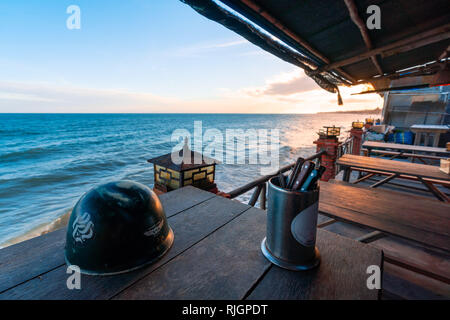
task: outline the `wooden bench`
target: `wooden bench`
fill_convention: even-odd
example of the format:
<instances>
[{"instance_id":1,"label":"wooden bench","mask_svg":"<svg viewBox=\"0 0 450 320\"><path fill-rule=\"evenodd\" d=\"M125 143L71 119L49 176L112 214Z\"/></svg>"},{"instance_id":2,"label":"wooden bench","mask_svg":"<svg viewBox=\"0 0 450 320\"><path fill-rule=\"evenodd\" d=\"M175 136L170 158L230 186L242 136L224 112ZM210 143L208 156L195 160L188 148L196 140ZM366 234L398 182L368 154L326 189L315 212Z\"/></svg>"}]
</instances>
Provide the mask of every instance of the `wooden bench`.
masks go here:
<instances>
[{"instance_id":1,"label":"wooden bench","mask_svg":"<svg viewBox=\"0 0 450 320\"><path fill-rule=\"evenodd\" d=\"M442 265L426 264L422 261L415 260L401 255L397 250L385 250L386 261L388 261L450 284L450 270L442 266L449 266L450 256L450 204L419 196L412 197L402 193L356 186L341 181L334 181L331 183L321 182L321 190L319 206L320 213L336 220L371 228L378 231L378 235L373 237L371 241L380 239L383 234L387 234L406 239L418 244L435 249L446 262Z\"/></svg>"},{"instance_id":2,"label":"wooden bench","mask_svg":"<svg viewBox=\"0 0 450 320\"><path fill-rule=\"evenodd\" d=\"M448 151L444 148L432 147L423 146L392 143L381 142L373 141L365 141L361 147L368 149L370 153L373 149L389 150L393 150L405 152L409 152L416 153L418 152L428 154L441 154L445 156L450 156L450 151Z\"/></svg>"},{"instance_id":3,"label":"wooden bench","mask_svg":"<svg viewBox=\"0 0 450 320\"><path fill-rule=\"evenodd\" d=\"M440 159L444 159L448 157L444 157L429 155L419 154L400 152L400 151L378 150L373 150L369 153L369 149L362 149L364 155L366 156L370 156L372 154L376 154L378 158L379 157L384 157L388 156L390 160L401 157L416 159L420 160L423 164L429 164L431 163L425 161L425 159L427 160L431 160L440 161Z\"/></svg>"}]
</instances>

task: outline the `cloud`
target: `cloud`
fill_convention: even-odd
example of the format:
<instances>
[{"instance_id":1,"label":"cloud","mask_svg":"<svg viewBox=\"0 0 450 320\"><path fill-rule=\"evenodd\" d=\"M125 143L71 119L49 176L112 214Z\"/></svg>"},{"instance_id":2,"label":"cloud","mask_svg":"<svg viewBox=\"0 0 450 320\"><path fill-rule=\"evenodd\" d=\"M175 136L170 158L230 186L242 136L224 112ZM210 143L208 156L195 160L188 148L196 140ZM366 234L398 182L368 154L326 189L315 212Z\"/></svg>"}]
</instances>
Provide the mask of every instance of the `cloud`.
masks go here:
<instances>
[{"instance_id":1,"label":"cloud","mask_svg":"<svg viewBox=\"0 0 450 320\"><path fill-rule=\"evenodd\" d=\"M302 71L294 71L280 74L267 80L263 86L238 89L216 88L216 94L209 98L201 97L186 99L182 97L163 96L148 92L141 92L124 89L88 88L66 84L56 84L41 82L16 82L0 81L0 112L23 112L56 113L60 112L77 113L119 113L123 112L134 113L301 113L312 113L324 111L370 109L382 106L383 99L376 94L357 96L351 96L352 93L361 91L362 87L358 86L354 88L341 88L341 92L344 102L344 106L337 106L337 96L321 89L305 76Z\"/></svg>"},{"instance_id":2,"label":"cloud","mask_svg":"<svg viewBox=\"0 0 450 320\"><path fill-rule=\"evenodd\" d=\"M135 92L124 89L96 89L65 85L58 85L46 83L8 82L4 81L0 81L0 112L9 112L17 106L28 112L123 112L147 109L151 112L158 112L158 110L163 110L172 104L176 104L178 100L173 98L163 97L149 93Z\"/></svg>"},{"instance_id":3,"label":"cloud","mask_svg":"<svg viewBox=\"0 0 450 320\"><path fill-rule=\"evenodd\" d=\"M288 73L281 74L267 81L264 87L248 88L243 91L248 95L257 97L266 95L273 96L289 96L301 93L318 89L319 87L313 80L305 75L302 71L298 70L293 71Z\"/></svg>"},{"instance_id":4,"label":"cloud","mask_svg":"<svg viewBox=\"0 0 450 320\"><path fill-rule=\"evenodd\" d=\"M312 113L324 111L341 111L350 110L373 109L382 106L383 99L376 94L368 96L353 96L350 94L363 90L364 85L360 85L350 88L341 86L340 90L344 101L344 106L338 106L337 101L337 95L326 91L322 89L300 69L293 69L292 71L277 75L265 81L265 84L261 86L244 88L236 91L222 89L221 92L225 97L231 97L245 99L253 102L257 101L258 105L270 106L273 113Z\"/></svg>"},{"instance_id":5,"label":"cloud","mask_svg":"<svg viewBox=\"0 0 450 320\"><path fill-rule=\"evenodd\" d=\"M45 98L44 98L31 94L10 93L8 92L0 92L0 101L3 100L8 100L12 101L16 100L21 101L25 101L44 102L52 102L56 100Z\"/></svg>"},{"instance_id":6,"label":"cloud","mask_svg":"<svg viewBox=\"0 0 450 320\"><path fill-rule=\"evenodd\" d=\"M178 49L171 53L174 56L181 57L185 57L189 56L193 57L197 56L201 56L202 53L206 53L220 49L234 47L249 43L248 41L241 39L237 39L239 40L226 41L211 43L203 43L197 44L190 46L186 46Z\"/></svg>"}]
</instances>

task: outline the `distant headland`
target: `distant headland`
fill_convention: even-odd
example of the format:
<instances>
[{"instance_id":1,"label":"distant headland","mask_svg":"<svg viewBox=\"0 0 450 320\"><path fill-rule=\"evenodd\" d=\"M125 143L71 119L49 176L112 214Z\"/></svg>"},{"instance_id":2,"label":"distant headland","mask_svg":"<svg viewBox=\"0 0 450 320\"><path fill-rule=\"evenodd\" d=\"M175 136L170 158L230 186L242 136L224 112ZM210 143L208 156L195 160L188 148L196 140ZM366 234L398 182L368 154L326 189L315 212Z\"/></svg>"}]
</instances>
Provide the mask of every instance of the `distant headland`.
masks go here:
<instances>
[{"instance_id":1,"label":"distant headland","mask_svg":"<svg viewBox=\"0 0 450 320\"><path fill-rule=\"evenodd\" d=\"M377 108L373 109L357 110L336 111L328 112L317 112L317 114L332 114L336 113L347 114L377 114L375 115L381 114L382 110L381 108Z\"/></svg>"}]
</instances>

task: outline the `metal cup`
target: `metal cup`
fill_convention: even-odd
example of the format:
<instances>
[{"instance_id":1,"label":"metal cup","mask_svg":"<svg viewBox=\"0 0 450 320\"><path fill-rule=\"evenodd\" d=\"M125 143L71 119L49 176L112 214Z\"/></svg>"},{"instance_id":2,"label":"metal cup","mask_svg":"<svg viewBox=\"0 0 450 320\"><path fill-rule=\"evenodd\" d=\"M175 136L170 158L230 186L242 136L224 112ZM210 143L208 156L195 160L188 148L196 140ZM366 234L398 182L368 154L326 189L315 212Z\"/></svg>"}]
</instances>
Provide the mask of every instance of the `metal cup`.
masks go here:
<instances>
[{"instance_id":1,"label":"metal cup","mask_svg":"<svg viewBox=\"0 0 450 320\"><path fill-rule=\"evenodd\" d=\"M306 192L300 192L287 190L280 187L279 177L273 177L268 184L267 234L265 239L261 242L261 249L265 257L273 263L283 268L293 270L307 270L316 267L320 262L320 254L318 250L315 246L319 198L319 189Z\"/></svg>"}]
</instances>

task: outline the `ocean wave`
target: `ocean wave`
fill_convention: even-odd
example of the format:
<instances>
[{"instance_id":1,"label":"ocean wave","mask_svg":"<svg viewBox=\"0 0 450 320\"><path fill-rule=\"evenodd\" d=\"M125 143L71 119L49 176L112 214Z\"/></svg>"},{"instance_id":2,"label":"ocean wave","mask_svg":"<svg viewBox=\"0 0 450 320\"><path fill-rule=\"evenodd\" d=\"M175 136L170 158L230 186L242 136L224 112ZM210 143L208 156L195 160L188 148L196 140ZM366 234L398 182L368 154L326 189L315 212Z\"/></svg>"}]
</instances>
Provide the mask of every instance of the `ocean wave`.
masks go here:
<instances>
[{"instance_id":1,"label":"ocean wave","mask_svg":"<svg viewBox=\"0 0 450 320\"><path fill-rule=\"evenodd\" d=\"M14 244L22 242L57 230L66 227L70 218L70 215L72 211L72 208L66 211L60 216L51 222L49 223L43 223L20 235L12 238L0 244L0 249L10 246Z\"/></svg>"},{"instance_id":2,"label":"ocean wave","mask_svg":"<svg viewBox=\"0 0 450 320\"><path fill-rule=\"evenodd\" d=\"M52 174L48 174L36 176L32 176L21 178L4 179L0 179L0 182L3 184L11 183L16 184L23 188L25 186L29 188L36 186L48 185L52 183L58 183L75 179L77 178L74 174L70 174L50 173ZM10 188L14 188L11 185Z\"/></svg>"},{"instance_id":3,"label":"ocean wave","mask_svg":"<svg viewBox=\"0 0 450 320\"><path fill-rule=\"evenodd\" d=\"M0 161L12 160L21 159L28 159L37 155L43 154L48 152L48 149L44 147L36 147L34 148L33 148L17 151L12 152L4 154L0 154Z\"/></svg>"},{"instance_id":4,"label":"ocean wave","mask_svg":"<svg viewBox=\"0 0 450 320\"><path fill-rule=\"evenodd\" d=\"M31 176L20 177L5 179L0 179L2 184L11 184L23 187L24 186L30 187L47 185L55 183L65 182L78 179L80 175L86 175L92 172L98 174L99 170L113 170L125 166L126 162L118 160L102 161L87 163L82 162L86 160L80 160L81 163L70 162L66 164L61 168L53 168L50 173L46 174ZM9 189L14 187L9 185ZM4 190L8 192L8 189Z\"/></svg>"}]
</instances>

